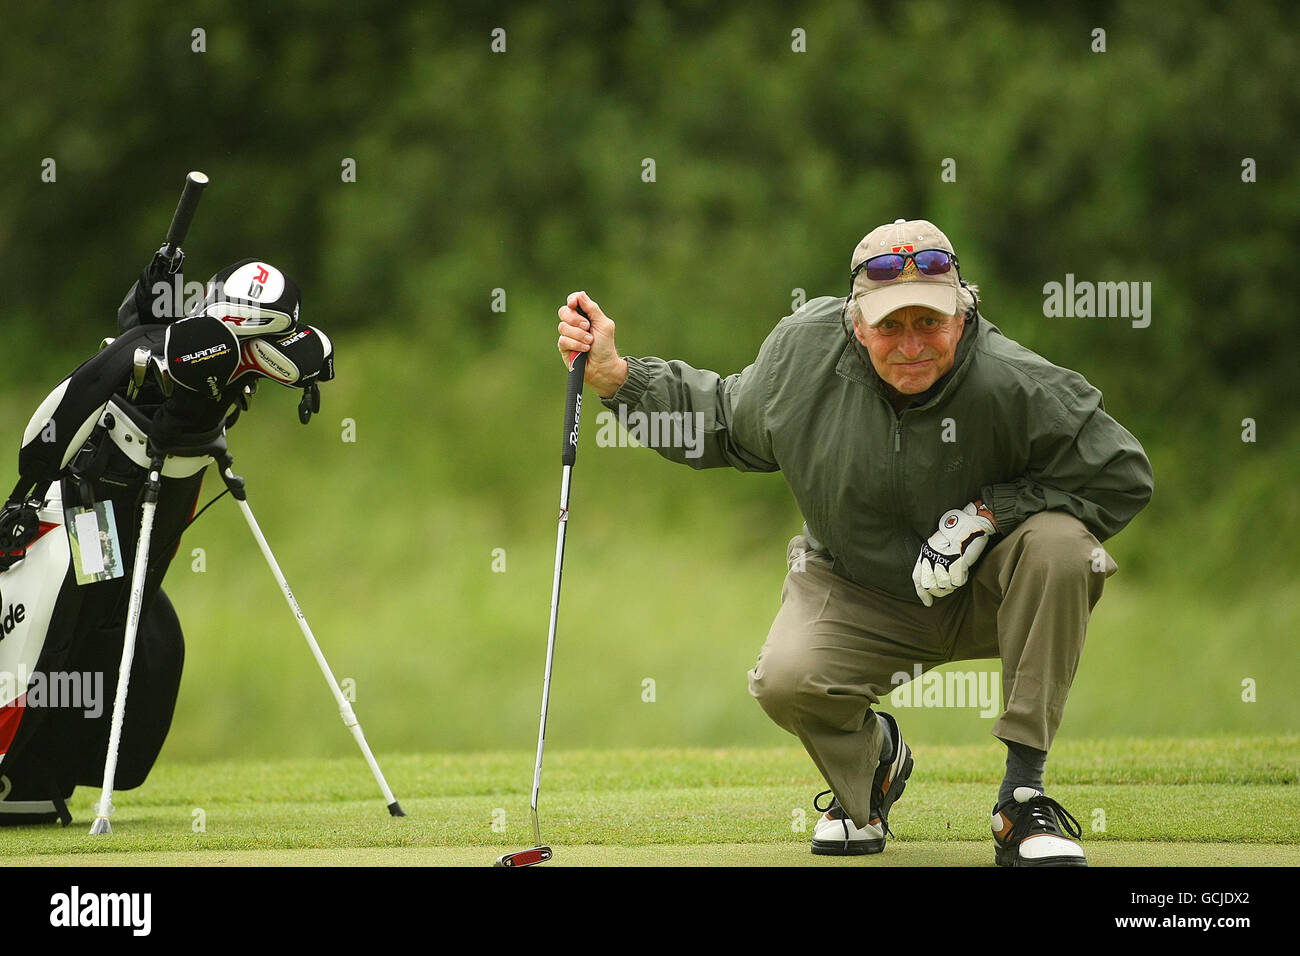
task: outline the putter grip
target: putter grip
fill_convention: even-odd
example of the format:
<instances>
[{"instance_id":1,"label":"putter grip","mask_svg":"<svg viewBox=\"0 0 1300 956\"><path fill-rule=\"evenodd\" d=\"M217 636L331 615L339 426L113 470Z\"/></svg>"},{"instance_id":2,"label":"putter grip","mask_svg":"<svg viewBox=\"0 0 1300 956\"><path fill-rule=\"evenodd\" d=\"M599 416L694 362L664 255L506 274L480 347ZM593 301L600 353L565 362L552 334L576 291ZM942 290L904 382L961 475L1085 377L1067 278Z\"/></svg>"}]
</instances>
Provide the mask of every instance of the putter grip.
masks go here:
<instances>
[{"instance_id":1,"label":"putter grip","mask_svg":"<svg viewBox=\"0 0 1300 956\"><path fill-rule=\"evenodd\" d=\"M183 192L170 225L165 242L171 251L184 242L203 191L209 180L203 172L191 171L187 176Z\"/></svg>"},{"instance_id":2,"label":"putter grip","mask_svg":"<svg viewBox=\"0 0 1300 956\"><path fill-rule=\"evenodd\" d=\"M565 423L563 440L562 465L572 466L575 464L581 413L581 402L588 352L578 352L573 360L568 374L565 407ZM586 314L581 308L576 308L578 312L586 318Z\"/></svg>"}]
</instances>

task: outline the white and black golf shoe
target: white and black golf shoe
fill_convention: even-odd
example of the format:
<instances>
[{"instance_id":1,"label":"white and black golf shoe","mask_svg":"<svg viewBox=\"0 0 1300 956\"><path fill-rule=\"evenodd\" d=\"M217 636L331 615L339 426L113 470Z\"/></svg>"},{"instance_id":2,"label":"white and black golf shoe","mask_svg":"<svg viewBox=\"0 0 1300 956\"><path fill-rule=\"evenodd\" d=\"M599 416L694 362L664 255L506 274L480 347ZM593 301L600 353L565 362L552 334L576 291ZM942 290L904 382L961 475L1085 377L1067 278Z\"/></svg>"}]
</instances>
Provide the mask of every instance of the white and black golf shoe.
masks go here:
<instances>
[{"instance_id":1,"label":"white and black golf shoe","mask_svg":"<svg viewBox=\"0 0 1300 956\"><path fill-rule=\"evenodd\" d=\"M1083 848L1076 842L1081 836L1081 825L1056 801L1031 787L1019 787L1014 790L1012 799L996 806L992 812L991 826L995 843L995 860L998 865L1007 867L1048 866L1087 867Z\"/></svg>"},{"instance_id":2,"label":"white and black golf shoe","mask_svg":"<svg viewBox=\"0 0 1300 956\"><path fill-rule=\"evenodd\" d=\"M871 797L871 818L865 826L859 828L848 815L830 790L817 794L813 807L823 812L815 827L812 842L812 853L818 855L862 855L880 853L884 849L887 836L893 836L888 823L889 812L904 790L914 764L911 750L902 737L896 721L890 714L877 713L877 717L887 722L895 745L893 757L889 761L880 763L873 781ZM818 801L827 794L834 798L828 807L822 807Z\"/></svg>"}]
</instances>

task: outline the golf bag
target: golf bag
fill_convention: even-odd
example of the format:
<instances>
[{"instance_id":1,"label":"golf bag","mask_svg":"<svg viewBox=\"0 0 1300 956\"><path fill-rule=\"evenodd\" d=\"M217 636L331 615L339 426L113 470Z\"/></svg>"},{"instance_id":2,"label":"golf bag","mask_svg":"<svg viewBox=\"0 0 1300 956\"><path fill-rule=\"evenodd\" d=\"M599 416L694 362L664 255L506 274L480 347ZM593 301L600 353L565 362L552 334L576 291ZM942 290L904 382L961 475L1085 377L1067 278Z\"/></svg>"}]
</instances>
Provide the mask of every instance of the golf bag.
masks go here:
<instances>
[{"instance_id":1,"label":"golf bag","mask_svg":"<svg viewBox=\"0 0 1300 956\"><path fill-rule=\"evenodd\" d=\"M320 330L297 324L300 294L291 279L257 259L237 263L215 276L200 307L183 320L158 319L146 290L157 256L119 309L119 335L65 378L39 406L27 427L19 456L19 479L0 517L0 824L72 821L65 804L77 785L98 786L104 768L140 532L143 498L150 470L162 464L117 765L117 789L130 789L143 784L165 741L175 707L184 658L184 641L178 617L161 585L196 508L206 467L225 452L224 433L236 420L263 376L304 390L300 419L320 408L316 383L333 377L332 345Z\"/></svg>"}]
</instances>

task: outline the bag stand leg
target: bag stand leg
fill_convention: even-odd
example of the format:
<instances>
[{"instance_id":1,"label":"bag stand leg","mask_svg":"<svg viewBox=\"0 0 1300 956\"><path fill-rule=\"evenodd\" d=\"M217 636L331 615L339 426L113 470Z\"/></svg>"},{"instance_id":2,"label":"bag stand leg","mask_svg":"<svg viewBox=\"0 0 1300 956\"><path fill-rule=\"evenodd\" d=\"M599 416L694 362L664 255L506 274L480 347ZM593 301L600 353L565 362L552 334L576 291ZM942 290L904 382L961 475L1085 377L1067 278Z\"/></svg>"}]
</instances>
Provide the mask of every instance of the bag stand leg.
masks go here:
<instances>
[{"instance_id":1,"label":"bag stand leg","mask_svg":"<svg viewBox=\"0 0 1300 956\"><path fill-rule=\"evenodd\" d=\"M227 455L218 460L223 477L284 596L317 663L331 690L343 722L354 738L366 761L381 791L391 816L400 817L405 814L389 786L370 748L354 711L342 692L247 502L243 480L233 474L231 457Z\"/></svg>"},{"instance_id":2,"label":"bag stand leg","mask_svg":"<svg viewBox=\"0 0 1300 956\"><path fill-rule=\"evenodd\" d=\"M95 807L96 816L89 831L91 835L112 834L109 818L113 811L112 798L126 702L147 572L150 542L159 493L163 457L154 457L145 489L140 535L137 544L122 656L120 665L100 799Z\"/></svg>"},{"instance_id":3,"label":"bag stand leg","mask_svg":"<svg viewBox=\"0 0 1300 956\"><path fill-rule=\"evenodd\" d=\"M48 786L51 800L59 817L59 821L64 828L68 827L73 821L55 775L51 771L48 776Z\"/></svg>"},{"instance_id":4,"label":"bag stand leg","mask_svg":"<svg viewBox=\"0 0 1300 956\"><path fill-rule=\"evenodd\" d=\"M406 816L377 763L353 709L343 694L247 503L243 480L232 472L233 458L227 451L223 433L214 440L181 449L171 449L170 454L209 454L216 460L224 481L238 503L246 521L292 612L332 692L344 724L352 734L382 792L390 816ZM96 816L90 834L111 834L112 795L130 674L141 613L151 534L159 493L164 454L155 451L145 492L141 529L133 574L132 588L100 801L96 805Z\"/></svg>"}]
</instances>

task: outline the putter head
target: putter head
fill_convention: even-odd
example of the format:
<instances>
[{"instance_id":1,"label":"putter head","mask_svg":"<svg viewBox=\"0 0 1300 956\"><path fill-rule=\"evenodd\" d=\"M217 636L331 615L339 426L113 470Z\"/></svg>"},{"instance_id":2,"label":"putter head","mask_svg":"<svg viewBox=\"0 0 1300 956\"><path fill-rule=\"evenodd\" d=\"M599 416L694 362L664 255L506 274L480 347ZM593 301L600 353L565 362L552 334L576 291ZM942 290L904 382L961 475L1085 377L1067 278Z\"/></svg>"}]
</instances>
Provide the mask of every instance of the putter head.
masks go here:
<instances>
[{"instance_id":1,"label":"putter head","mask_svg":"<svg viewBox=\"0 0 1300 956\"><path fill-rule=\"evenodd\" d=\"M502 855L494 863L494 867L518 867L535 865L550 860L553 854L551 848L547 846L539 846L530 849Z\"/></svg>"}]
</instances>

